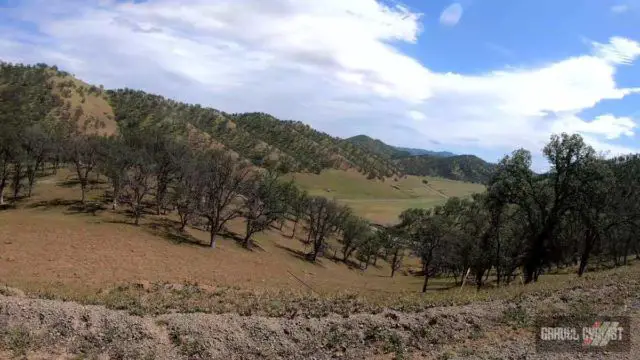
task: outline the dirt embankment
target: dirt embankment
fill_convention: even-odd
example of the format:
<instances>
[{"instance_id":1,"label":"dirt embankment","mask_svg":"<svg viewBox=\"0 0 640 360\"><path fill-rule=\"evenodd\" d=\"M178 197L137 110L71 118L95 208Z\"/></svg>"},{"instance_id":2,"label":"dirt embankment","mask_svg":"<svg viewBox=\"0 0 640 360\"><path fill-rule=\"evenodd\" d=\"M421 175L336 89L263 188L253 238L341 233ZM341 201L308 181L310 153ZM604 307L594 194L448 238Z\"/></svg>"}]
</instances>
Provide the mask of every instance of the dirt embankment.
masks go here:
<instances>
[{"instance_id":1,"label":"dirt embankment","mask_svg":"<svg viewBox=\"0 0 640 360\"><path fill-rule=\"evenodd\" d=\"M85 358L108 359L352 359L376 358L381 359L574 359L639 359L638 344L640 332L637 319L639 312L638 283L605 286L593 289L578 288L554 294L529 296L516 302L494 301L462 306L436 307L417 313L386 311L376 314L358 314L350 316L331 315L323 318L242 316L231 314L176 313L157 316L134 316L122 311L110 310L100 306L84 306L76 303L27 298L22 296L0 296L0 356L34 359L70 359ZM532 320L536 315L553 313L627 315L633 316L631 333L634 337L632 351L624 354L536 354L532 332Z\"/></svg>"}]
</instances>

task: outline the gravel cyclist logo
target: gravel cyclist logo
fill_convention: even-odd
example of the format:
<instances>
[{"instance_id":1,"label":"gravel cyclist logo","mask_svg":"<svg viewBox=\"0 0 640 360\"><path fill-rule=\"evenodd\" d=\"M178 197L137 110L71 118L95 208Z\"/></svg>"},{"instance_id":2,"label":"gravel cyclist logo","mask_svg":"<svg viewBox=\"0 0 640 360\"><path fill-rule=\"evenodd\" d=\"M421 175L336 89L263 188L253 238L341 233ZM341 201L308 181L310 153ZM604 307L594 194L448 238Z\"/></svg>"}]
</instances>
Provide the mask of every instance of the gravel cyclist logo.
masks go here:
<instances>
[{"instance_id":1,"label":"gravel cyclist logo","mask_svg":"<svg viewBox=\"0 0 640 360\"><path fill-rule=\"evenodd\" d=\"M558 352L591 351L625 352L630 350L629 318L623 317L613 317L594 319L579 319L568 317L554 317L550 318L541 318L537 320L536 347L539 352Z\"/></svg>"},{"instance_id":2,"label":"gravel cyclist logo","mask_svg":"<svg viewBox=\"0 0 640 360\"><path fill-rule=\"evenodd\" d=\"M583 342L583 346L588 346L600 347L607 346L612 341L623 341L623 336L624 328L619 326L619 322L613 321L603 321L605 322L595 321L593 325L590 327L583 328L582 334Z\"/></svg>"}]
</instances>

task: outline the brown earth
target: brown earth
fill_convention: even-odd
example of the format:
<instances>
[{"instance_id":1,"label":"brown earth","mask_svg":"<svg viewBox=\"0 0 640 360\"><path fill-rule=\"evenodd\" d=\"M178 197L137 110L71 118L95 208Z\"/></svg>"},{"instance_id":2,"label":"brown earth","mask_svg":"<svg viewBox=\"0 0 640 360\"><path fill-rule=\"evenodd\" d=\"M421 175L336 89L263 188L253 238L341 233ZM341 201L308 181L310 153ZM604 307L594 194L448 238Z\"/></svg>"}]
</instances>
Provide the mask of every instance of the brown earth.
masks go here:
<instances>
[{"instance_id":1,"label":"brown earth","mask_svg":"<svg viewBox=\"0 0 640 360\"><path fill-rule=\"evenodd\" d=\"M593 288L577 288L551 294L526 296L517 301L491 301L462 306L436 307L415 313L404 313L388 310L375 314L358 314L347 316L332 314L321 318L245 316L234 314L190 314L178 313L155 316L133 316L121 311L108 310L100 306L85 306L75 303L26 298L19 296L0 296L0 343L5 350L0 356L24 356L28 359L66 359L89 358L134 359L354 359L638 359L640 338L638 297L640 284L636 279L626 278L624 284L611 283ZM536 315L549 314L557 311L574 314L584 310L584 303L590 303L595 314L632 316L632 350L625 353L536 353L531 322ZM520 316L506 316L518 308Z\"/></svg>"}]
</instances>

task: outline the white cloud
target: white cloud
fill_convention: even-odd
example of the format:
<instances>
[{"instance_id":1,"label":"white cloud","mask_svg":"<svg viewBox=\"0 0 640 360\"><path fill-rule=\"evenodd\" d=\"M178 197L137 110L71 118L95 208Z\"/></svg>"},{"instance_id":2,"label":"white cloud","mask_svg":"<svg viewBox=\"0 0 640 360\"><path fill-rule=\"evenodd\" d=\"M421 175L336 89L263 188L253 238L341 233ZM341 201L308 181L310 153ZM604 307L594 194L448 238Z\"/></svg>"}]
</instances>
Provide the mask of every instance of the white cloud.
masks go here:
<instances>
[{"instance_id":1,"label":"white cloud","mask_svg":"<svg viewBox=\"0 0 640 360\"><path fill-rule=\"evenodd\" d=\"M422 121L426 119L426 115L419 111L414 110L410 110L407 114L410 118L416 121Z\"/></svg>"},{"instance_id":2,"label":"white cloud","mask_svg":"<svg viewBox=\"0 0 640 360\"><path fill-rule=\"evenodd\" d=\"M441 24L448 26L453 26L457 25L461 18L463 14L463 8L461 4L457 3L453 3L444 9L441 14L439 20Z\"/></svg>"},{"instance_id":3,"label":"white cloud","mask_svg":"<svg viewBox=\"0 0 640 360\"><path fill-rule=\"evenodd\" d=\"M536 67L502 69L474 75L434 72L397 49L397 42L415 43L421 34L420 16L401 6L389 7L373 0L326 0L321 2L301 0L185 0L179 5L169 0L135 3L115 3L110 0L90 4L79 0L62 3L39 0L25 0L22 8L11 16L34 23L43 35L28 42L18 40L26 35L18 30L0 32L0 53L4 59L54 63L88 81L114 87L140 88L186 101L203 103L228 111L265 111L282 118L302 120L322 130L338 135L365 133L393 144L426 147L437 142L439 147L484 149L493 154L504 153L522 145L537 153L553 131L583 132L600 149L625 149L614 142L632 136L636 125L630 117L603 115L589 121L581 119L579 114L605 100L621 99L640 89L619 87L615 78L617 67L632 64L640 54L640 45L632 40L615 36L605 43L594 43L581 54Z\"/></svg>"},{"instance_id":4,"label":"white cloud","mask_svg":"<svg viewBox=\"0 0 640 360\"><path fill-rule=\"evenodd\" d=\"M569 116L557 121L552 128L552 132L582 133L582 134L602 136L610 140L625 136L629 137L634 136L634 129L638 126L630 117L616 117L610 114L597 116L594 120L588 122L581 119L576 116Z\"/></svg>"},{"instance_id":5,"label":"white cloud","mask_svg":"<svg viewBox=\"0 0 640 360\"><path fill-rule=\"evenodd\" d=\"M618 14L627 12L629 10L629 6L626 4L617 4L619 5L615 5L610 8L611 12Z\"/></svg>"},{"instance_id":6,"label":"white cloud","mask_svg":"<svg viewBox=\"0 0 640 360\"><path fill-rule=\"evenodd\" d=\"M627 65L633 62L640 54L640 44L637 42L629 39L618 37L613 37L608 44L603 44L595 42L593 44L599 57L608 61L614 64L625 64Z\"/></svg>"}]
</instances>

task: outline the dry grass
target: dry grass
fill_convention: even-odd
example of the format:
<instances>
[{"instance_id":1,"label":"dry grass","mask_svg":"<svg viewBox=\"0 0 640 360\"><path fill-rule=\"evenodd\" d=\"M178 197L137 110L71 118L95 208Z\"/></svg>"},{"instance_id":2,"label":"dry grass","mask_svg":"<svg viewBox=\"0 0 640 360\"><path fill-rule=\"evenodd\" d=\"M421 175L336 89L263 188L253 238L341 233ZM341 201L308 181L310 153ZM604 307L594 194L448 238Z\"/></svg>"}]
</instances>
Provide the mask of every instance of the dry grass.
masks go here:
<instances>
[{"instance_id":1,"label":"dry grass","mask_svg":"<svg viewBox=\"0 0 640 360\"><path fill-rule=\"evenodd\" d=\"M72 81L75 86L71 91L71 96L63 99L71 103L71 109L75 109L79 107L83 110L83 114L79 120L79 126L81 126L87 121L97 120L104 125L98 129L90 129L89 132L105 135L111 135L117 133L117 124L114 115L113 110L105 97L97 94L88 92L90 85L71 76L59 77L54 78L56 84L65 81ZM84 93L82 95L76 90L82 88ZM55 93L60 94L58 87L55 87Z\"/></svg>"},{"instance_id":2,"label":"dry grass","mask_svg":"<svg viewBox=\"0 0 640 360\"><path fill-rule=\"evenodd\" d=\"M430 280L430 291L425 295L418 293L423 279L406 272L417 267L416 259L408 259L406 267L393 278L389 277L390 269L384 261L364 272L326 257L313 265L302 258L305 251L299 240L287 237L291 230L287 225L282 231L272 230L256 236L256 248L252 251L244 250L231 236L220 239L216 250L206 247L208 234L197 229L189 229L188 233L178 237L171 218L146 215L140 226L134 226L125 213L101 209L94 213L82 211L74 200L79 198L79 189L68 181L69 171L61 171L57 176L44 179L36 187L34 197L16 208L0 211L0 283L37 296L106 305L111 308L126 309L134 313L161 313L175 311L235 312L276 316L285 316L298 311L317 316L332 312L342 313L377 312L386 307L404 311L417 311L433 305L452 305L495 299L515 299L527 293L543 293L586 284L618 282L629 276L637 276L639 267L635 266L588 274L580 279L572 273L542 276L540 282L524 287L517 282L507 287L477 291L471 286L459 289L447 278ZM97 183L88 198L99 201L106 185ZM242 221L230 225L230 231L241 234L243 230Z\"/></svg>"},{"instance_id":3,"label":"dry grass","mask_svg":"<svg viewBox=\"0 0 640 360\"><path fill-rule=\"evenodd\" d=\"M178 237L171 220L147 215L138 227L131 225L131 221L125 214L104 210L97 211L95 215L76 209L72 201L80 198L78 187L64 183L73 179L67 171L60 171L59 176L47 178L36 185L34 198L16 208L0 212L0 279L10 285L33 288L59 283L72 287L97 289L123 283L164 281L173 283L192 282L214 286L238 286L244 288L279 288L308 291L305 283L316 291L393 291L419 288L421 279L411 276L397 276L391 280L389 266L381 260L378 267L371 267L365 272L326 258L313 265L300 256L307 251L298 239L289 239L290 227L286 225L282 232L275 230L256 235L256 248L252 251L245 250L231 237L221 238L215 251L207 247L208 233L191 228L185 236ZM106 185L98 184L88 194L89 201L99 201ZM230 230L238 234L244 231L242 220L231 224ZM303 237L304 233L299 226L298 235Z\"/></svg>"},{"instance_id":4,"label":"dry grass","mask_svg":"<svg viewBox=\"0 0 640 360\"><path fill-rule=\"evenodd\" d=\"M410 207L427 208L444 203L448 197L456 196L465 197L475 193L484 191L485 187L482 185L438 178L411 176L395 179L391 178L384 181L374 180L369 180L363 175L353 170L343 171L330 169L324 171L320 174L296 174L292 176L300 187L309 191L313 195L320 195L335 198L339 201L352 207L356 213L365 218L378 223L387 224L396 222L400 213ZM427 185L422 181L427 180Z\"/></svg>"}]
</instances>

